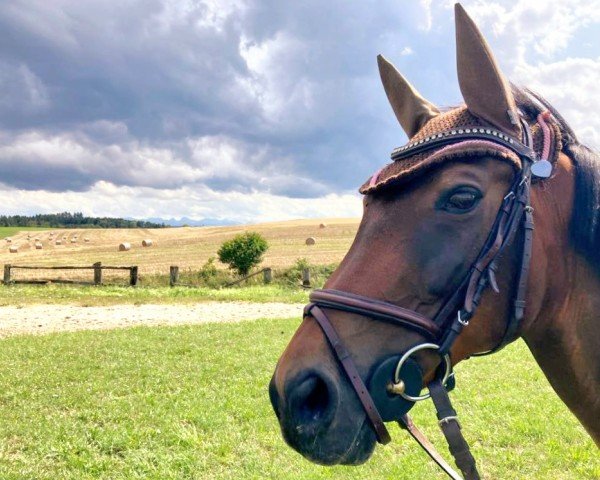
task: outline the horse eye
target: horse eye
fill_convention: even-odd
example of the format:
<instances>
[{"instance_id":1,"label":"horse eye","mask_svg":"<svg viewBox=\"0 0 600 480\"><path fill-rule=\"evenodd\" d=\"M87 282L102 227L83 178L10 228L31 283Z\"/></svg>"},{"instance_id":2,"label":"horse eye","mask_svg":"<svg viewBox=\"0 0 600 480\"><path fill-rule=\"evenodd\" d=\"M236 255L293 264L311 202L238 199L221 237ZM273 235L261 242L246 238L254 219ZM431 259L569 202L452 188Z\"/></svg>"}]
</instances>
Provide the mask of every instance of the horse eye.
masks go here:
<instances>
[{"instance_id":1,"label":"horse eye","mask_svg":"<svg viewBox=\"0 0 600 480\"><path fill-rule=\"evenodd\" d=\"M477 204L481 198L480 192L470 189L468 190L462 190L452 193L446 200L445 204L443 205L443 209L452 213L465 213L473 209Z\"/></svg>"}]
</instances>

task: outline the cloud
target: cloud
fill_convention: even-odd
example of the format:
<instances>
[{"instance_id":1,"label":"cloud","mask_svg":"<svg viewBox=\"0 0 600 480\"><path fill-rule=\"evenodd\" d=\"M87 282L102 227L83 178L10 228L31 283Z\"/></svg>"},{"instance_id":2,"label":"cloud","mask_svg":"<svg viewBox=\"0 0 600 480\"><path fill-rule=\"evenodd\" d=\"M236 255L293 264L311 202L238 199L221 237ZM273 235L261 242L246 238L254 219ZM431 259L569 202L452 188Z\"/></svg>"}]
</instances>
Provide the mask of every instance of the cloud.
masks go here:
<instances>
[{"instance_id":1,"label":"cloud","mask_svg":"<svg viewBox=\"0 0 600 480\"><path fill-rule=\"evenodd\" d=\"M195 194L188 198L229 217L244 216L281 215L278 204L308 215L317 205L329 212L325 199L343 198L389 158L390 150L405 140L379 83L375 55L383 52L429 99L444 106L460 101L453 56L454 28L450 2L411 2L381 1L281 2L277 0L135 0L124 2L98 0L32 0L26 3L0 2L0 179L6 191L22 199L29 190L37 202L21 202L23 213L38 211L36 205L51 205L60 210L69 209L75 199L94 209L93 198L111 198L103 192L110 186L122 196L122 215L135 216L174 191L177 201L167 203L172 210L168 216L186 215L190 208L181 195L195 192L234 200L208 203ZM542 92L569 119L582 138L599 146L598 121L591 119L599 108L592 96L599 63L595 36L600 13L599 0L537 3L524 0L486 2L467 0L464 5L480 24L508 75ZM144 201L126 201L126 188L133 197ZM257 204L242 208L243 201Z\"/></svg>"},{"instance_id":2,"label":"cloud","mask_svg":"<svg viewBox=\"0 0 600 480\"><path fill-rule=\"evenodd\" d=\"M580 58L569 58L560 61L533 65L520 65L516 68L514 73L517 80L529 86L549 100L553 105L570 124L581 141L600 150L600 117L592 112L600 112L600 96L591 93L597 91L597 84L600 77L600 56L596 59Z\"/></svg>"},{"instance_id":3,"label":"cloud","mask_svg":"<svg viewBox=\"0 0 600 480\"><path fill-rule=\"evenodd\" d=\"M80 192L48 192L44 190L29 190L5 189L0 183L0 196L3 200L2 210L4 214L16 214L26 211L34 211L40 213L50 213L65 210L65 205L76 206L76 210L88 215L143 218L161 217L160 218L184 217L200 219L211 218L246 223L304 218L333 217L358 217L362 210L362 200L356 192L343 192L305 199L295 198L255 191L251 192L218 192L202 186L192 188L188 186L168 190L145 187L118 186L102 181L93 185L90 189ZM122 212L135 212L126 215Z\"/></svg>"},{"instance_id":4,"label":"cloud","mask_svg":"<svg viewBox=\"0 0 600 480\"><path fill-rule=\"evenodd\" d=\"M466 1L465 6L489 39L503 64L511 66L530 62L536 57L543 60L550 59L555 55L564 50L582 29L600 21L600 0L574 0L567 2L560 0L549 0L542 2L532 2L528 0L518 0L510 2L496 2Z\"/></svg>"},{"instance_id":5,"label":"cloud","mask_svg":"<svg viewBox=\"0 0 600 480\"><path fill-rule=\"evenodd\" d=\"M209 185L213 190L246 192L258 190L268 193L303 198L321 195L327 192L327 187L318 181L309 181L293 174L295 166L280 153L277 166L269 161L278 155L268 146L258 146L224 136L210 136L187 138L180 142L155 147L128 135L126 126L119 123L101 122L88 127L89 134L81 132L56 135L47 135L37 132L0 136L0 177L5 185L10 185L23 190L72 191L85 191L98 182L107 182L117 186L141 186L167 190L184 186L195 186ZM100 137L104 141L97 141L90 134Z\"/></svg>"},{"instance_id":6,"label":"cloud","mask_svg":"<svg viewBox=\"0 0 600 480\"><path fill-rule=\"evenodd\" d=\"M528 0L518 0L513 2L466 2L465 6L484 32L492 32L486 35L505 73L512 81L528 87L544 96L570 123L580 139L596 148L600 148L600 118L595 114L600 106L600 99L593 93L600 74L600 58L597 48L590 58L575 55L586 50L582 47L569 50L572 44L584 44L589 40L597 47L597 30L600 19L600 0L575 0L568 2L549 0L545 2L532 2Z\"/></svg>"}]
</instances>

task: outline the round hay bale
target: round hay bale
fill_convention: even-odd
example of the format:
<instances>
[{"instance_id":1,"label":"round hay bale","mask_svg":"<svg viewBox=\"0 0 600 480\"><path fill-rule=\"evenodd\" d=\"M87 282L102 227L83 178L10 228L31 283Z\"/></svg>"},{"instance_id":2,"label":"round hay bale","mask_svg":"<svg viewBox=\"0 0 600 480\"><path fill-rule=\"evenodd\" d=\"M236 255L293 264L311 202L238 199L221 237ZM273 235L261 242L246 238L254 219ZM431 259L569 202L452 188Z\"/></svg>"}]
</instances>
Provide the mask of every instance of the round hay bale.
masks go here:
<instances>
[{"instance_id":1,"label":"round hay bale","mask_svg":"<svg viewBox=\"0 0 600 480\"><path fill-rule=\"evenodd\" d=\"M35 243L35 248L36 250L40 250L43 249L43 245L42 244L38 242L39 243Z\"/></svg>"},{"instance_id":2,"label":"round hay bale","mask_svg":"<svg viewBox=\"0 0 600 480\"><path fill-rule=\"evenodd\" d=\"M8 237L5 239L6 243L10 243L8 244L12 243L12 239L9 237Z\"/></svg>"},{"instance_id":3,"label":"round hay bale","mask_svg":"<svg viewBox=\"0 0 600 480\"><path fill-rule=\"evenodd\" d=\"M322 222L319 226L320 229L323 229L327 227L327 224L323 223Z\"/></svg>"},{"instance_id":4,"label":"round hay bale","mask_svg":"<svg viewBox=\"0 0 600 480\"><path fill-rule=\"evenodd\" d=\"M131 244L128 242L124 242L120 244L118 250L121 251L129 251L131 248Z\"/></svg>"},{"instance_id":5,"label":"round hay bale","mask_svg":"<svg viewBox=\"0 0 600 480\"><path fill-rule=\"evenodd\" d=\"M71 241L72 244L77 243L77 238L72 238Z\"/></svg>"},{"instance_id":6,"label":"round hay bale","mask_svg":"<svg viewBox=\"0 0 600 480\"><path fill-rule=\"evenodd\" d=\"M84 237L84 242L87 243L91 240L90 239L86 237L85 239Z\"/></svg>"},{"instance_id":7,"label":"round hay bale","mask_svg":"<svg viewBox=\"0 0 600 480\"><path fill-rule=\"evenodd\" d=\"M314 237L308 237L305 242L305 244L311 246L311 245L315 245L316 241Z\"/></svg>"},{"instance_id":8,"label":"round hay bale","mask_svg":"<svg viewBox=\"0 0 600 480\"><path fill-rule=\"evenodd\" d=\"M14 245L10 246L9 249L10 253L18 253L18 246Z\"/></svg>"},{"instance_id":9,"label":"round hay bale","mask_svg":"<svg viewBox=\"0 0 600 480\"><path fill-rule=\"evenodd\" d=\"M57 241L56 239L55 245L62 245L62 240L58 239Z\"/></svg>"},{"instance_id":10,"label":"round hay bale","mask_svg":"<svg viewBox=\"0 0 600 480\"><path fill-rule=\"evenodd\" d=\"M153 244L153 240L149 239L144 239L142 242L142 246L145 247L151 247Z\"/></svg>"}]
</instances>

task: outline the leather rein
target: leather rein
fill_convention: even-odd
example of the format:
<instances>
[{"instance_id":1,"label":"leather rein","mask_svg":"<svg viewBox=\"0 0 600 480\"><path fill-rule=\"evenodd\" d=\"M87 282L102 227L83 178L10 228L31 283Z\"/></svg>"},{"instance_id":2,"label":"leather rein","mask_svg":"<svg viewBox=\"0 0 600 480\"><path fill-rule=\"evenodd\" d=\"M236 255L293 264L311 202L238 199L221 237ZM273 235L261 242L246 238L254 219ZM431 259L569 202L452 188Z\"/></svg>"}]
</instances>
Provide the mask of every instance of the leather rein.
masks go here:
<instances>
[{"instance_id":1,"label":"leather rein","mask_svg":"<svg viewBox=\"0 0 600 480\"><path fill-rule=\"evenodd\" d=\"M498 292L495 274L501 256L514 239L518 229L523 229L520 264L518 271L511 316L501 341L491 350L477 355L484 355L495 352L517 338L524 314L527 283L529 272L533 240L533 210L530 204L530 190L532 178L548 178L552 169L547 159L538 157L533 149L531 132L527 123L522 119L523 137L522 142L494 129L475 128L444 132L424 141L398 148L392 152L392 159L396 160L468 138L484 139L510 149L520 157L522 166L502 203L491 230L475 261L457 289L445 302L433 319L393 304L346 292L331 289L315 290L310 294L310 303L305 307L304 316L314 318L324 333L332 350L356 393L379 442L385 444L392 440L384 422L394 418L412 436L438 465L454 480L462 479L443 459L428 440L416 427L406 413L416 401L431 397L435 405L440 426L457 465L467 480L476 480L480 478L475 461L461 432L456 413L451 404L447 391L455 386L449 354L453 344L475 313L484 292L489 287ZM325 313L328 309L357 314L412 330L424 337L425 342L412 347L400 358L388 359L392 367L380 365L383 373L378 374L378 369L371 377L371 392L361 377L351 356ZM413 393L407 392L411 381L403 376L420 368L410 356L415 352L427 349L434 350L441 356L443 369L438 368L435 379L427 385L430 394L417 396L422 386L422 376L417 375L418 381L412 380ZM374 399L382 395L401 395L405 404L397 417L383 411ZM385 385L377 385L373 377L384 378Z\"/></svg>"}]
</instances>

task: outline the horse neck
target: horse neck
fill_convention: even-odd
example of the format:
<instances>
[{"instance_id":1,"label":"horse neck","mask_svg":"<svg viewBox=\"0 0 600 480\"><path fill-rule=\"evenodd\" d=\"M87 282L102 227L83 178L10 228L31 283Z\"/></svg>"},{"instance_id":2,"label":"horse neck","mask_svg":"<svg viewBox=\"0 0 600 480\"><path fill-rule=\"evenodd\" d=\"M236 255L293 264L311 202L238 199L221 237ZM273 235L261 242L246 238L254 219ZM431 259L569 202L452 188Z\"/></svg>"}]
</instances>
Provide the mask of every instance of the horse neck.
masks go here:
<instances>
[{"instance_id":1,"label":"horse neck","mask_svg":"<svg viewBox=\"0 0 600 480\"><path fill-rule=\"evenodd\" d=\"M529 315L523 330L523 337L555 391L586 428L596 443L600 446L600 359L600 278L586 259L575 251L570 242L569 226L575 192L575 167L566 155L561 154L552 179L534 186L532 192L532 203L535 221L534 246L528 303Z\"/></svg>"}]
</instances>

